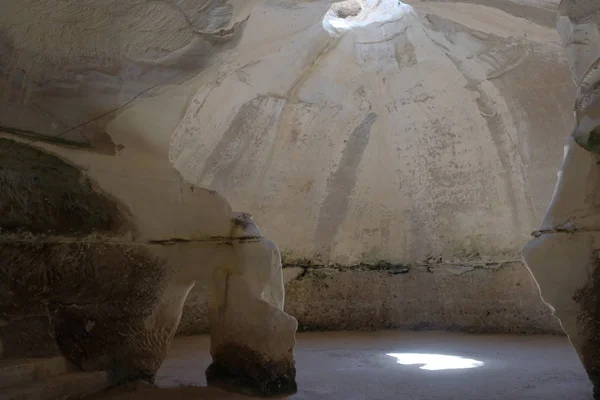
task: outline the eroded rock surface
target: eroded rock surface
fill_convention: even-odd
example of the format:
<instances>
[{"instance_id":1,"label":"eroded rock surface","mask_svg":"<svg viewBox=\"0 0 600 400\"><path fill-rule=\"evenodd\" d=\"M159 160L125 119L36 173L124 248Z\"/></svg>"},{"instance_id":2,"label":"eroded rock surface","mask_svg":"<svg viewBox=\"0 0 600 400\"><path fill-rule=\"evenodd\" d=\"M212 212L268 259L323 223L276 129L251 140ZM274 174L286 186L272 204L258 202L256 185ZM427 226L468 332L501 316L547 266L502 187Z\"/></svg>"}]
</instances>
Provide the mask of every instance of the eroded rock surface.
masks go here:
<instances>
[{"instance_id":1,"label":"eroded rock surface","mask_svg":"<svg viewBox=\"0 0 600 400\"><path fill-rule=\"evenodd\" d=\"M226 202L213 193L196 188L189 193L194 201L186 202L180 187L177 201L154 199L157 206L163 201L161 212L168 213L170 208L207 207L195 220L198 229L186 232L183 223L170 220L175 235L149 236L135 220L151 217L141 208L132 213L119 196L121 191L106 195L87 173L52 154L27 144L0 138L0 144L7 153L0 168L0 176L4 191L0 204L3 217L0 222L0 339L7 348L4 357L48 356L60 352L83 370L107 370L113 384L139 379L153 380L179 323L184 301L195 282L200 282L211 290L216 312L211 318L215 362L208 372L211 382L261 395L274 395L296 391L293 351L296 320L283 312L283 286L280 254L274 243L265 240L249 217L234 218ZM164 233L168 235L169 225L163 225Z\"/></svg>"},{"instance_id":2,"label":"eroded rock surface","mask_svg":"<svg viewBox=\"0 0 600 400\"><path fill-rule=\"evenodd\" d=\"M188 181L216 190L232 201L232 207L253 213L268 236L275 238L285 257L292 262L307 259L319 264L355 265L364 262L412 263L433 255L451 259L462 253L477 252L485 259L517 258L521 246L547 207L559 162L549 155L560 157L565 129L570 129L572 118L560 111L572 106L574 95L567 62L555 27L546 25L546 18L529 20L491 6L448 2L413 2L411 12L398 12L392 18L362 26L366 15L351 29L329 32L323 19L331 5L324 2L266 1L257 4L235 52L221 66L206 71L173 135L169 159ZM548 10L540 6L537 14L545 16Z\"/></svg>"},{"instance_id":3,"label":"eroded rock surface","mask_svg":"<svg viewBox=\"0 0 600 400\"><path fill-rule=\"evenodd\" d=\"M511 260L548 203L564 133L573 121L560 110L573 104L574 92L557 33L548 22L554 2L413 2L411 12L341 32L325 29L323 20L331 1L266 0L262 1L214 0L48 2L7 2L0 17L0 145L20 156L2 157L0 180L3 190L2 250L10 262L0 263L1 281L0 337L5 353L49 354L57 351L56 344L83 368L110 368L115 382L140 377L151 379L179 322L183 303L194 282L213 299L209 314L215 337L210 382L266 395L294 391L293 343L294 319L284 314L279 251L249 224L233 224L228 198L236 209L252 212L294 265L306 259L326 269L331 264L344 267L380 260L404 266L429 257L459 258L463 254L478 254L482 263ZM596 34L586 15L593 3L586 2L564 22L576 54L583 36ZM15 331L28 329L47 338L47 346L27 347L31 340L13 341ZM427 281L442 285L470 285L469 280L445 272ZM571 293L589 310L587 280L580 280ZM331 306L350 312L339 288L331 288ZM583 143L590 142L586 130L597 114L580 111ZM575 170L594 170L594 160L573 155ZM18 315L11 305L16 296L31 305L31 312ZM362 17L355 4L335 12L342 18ZM455 323L437 298L440 325ZM521 282L499 279L508 298ZM140 283L130 299L123 299L131 278ZM309 288L296 285L296 311ZM593 95L578 103L581 110L593 110ZM505 309L529 319L529 315L511 302ZM573 178L574 194L588 187ZM585 221L588 208L573 203ZM130 339L116 346L124 331ZM489 307L492 311L496 298L486 297ZM595 86L584 77L582 88ZM413 316L415 325L428 315ZM150 278L141 271L157 271Z\"/></svg>"},{"instance_id":4,"label":"eroded rock surface","mask_svg":"<svg viewBox=\"0 0 600 400\"><path fill-rule=\"evenodd\" d=\"M5 357L21 357L49 355L59 350L83 370L104 369L110 371L113 384L138 378L152 379L163 359L169 342L175 333L184 299L193 285L191 280L177 292L170 290L175 271L166 259L159 257L144 242L132 243L130 239L140 236L133 215L120 198L105 192L84 171L55 155L25 143L1 138L0 144L3 155L0 171L3 193L0 203L2 214L0 221L0 317L3 321L0 331L1 339L6 346ZM163 310L159 322L153 323L153 316L164 302L173 302L178 296L180 305Z\"/></svg>"},{"instance_id":5,"label":"eroded rock surface","mask_svg":"<svg viewBox=\"0 0 600 400\"><path fill-rule=\"evenodd\" d=\"M274 395L297 392L295 377L296 373L293 357L293 350L295 343L294 334L297 328L297 320L284 312L284 289L280 254L275 244L262 238L260 232L248 214L239 214L235 221L233 237L245 239L241 242L233 242L233 256L237 262L232 263L230 268L223 268L215 274L216 297L211 308L211 353L214 361L207 370L207 380L210 385L241 389L250 394L267 395Z\"/></svg>"},{"instance_id":6,"label":"eroded rock surface","mask_svg":"<svg viewBox=\"0 0 600 400\"><path fill-rule=\"evenodd\" d=\"M523 248L523 257L538 284L543 298L551 307L578 353L595 388L595 398L600 399L600 344L598 340L600 321L599 254L600 244L598 234L600 227L600 162L597 130L600 125L600 104L597 100L600 82L600 3L587 0L564 0L559 7L558 29L564 42L573 78L577 86L577 98L575 104L575 129L565 148L563 163L551 202L540 230L534 233L535 238Z\"/></svg>"},{"instance_id":7,"label":"eroded rock surface","mask_svg":"<svg viewBox=\"0 0 600 400\"><path fill-rule=\"evenodd\" d=\"M520 247L548 203L564 130L572 123L560 110L572 105L573 91L558 35L546 18L554 12L552 0L530 3L496 2L411 2L412 12L388 14L384 24L365 13L378 5L398 3L366 1L355 3L333 9L343 18L374 22L338 33L326 30L323 19L331 6L331 1L134 1L121 4L106 0L98 2L63 2L59 8L48 2L9 3L0 17L2 108L0 115L3 137L34 145L85 172L102 192L118 199L119 209L128 209L126 240L160 243L228 236L231 216L222 198L198 187L207 187L228 199L235 208L253 213L268 237L276 240L288 262L349 267L366 263L413 264L430 256L453 260L466 253L479 254L481 263L516 259ZM185 330L193 331L194 324L207 324L207 300L186 306ZM195 299L209 299L210 293L198 282L191 295ZM25 5L35 15L20 12Z\"/></svg>"},{"instance_id":8,"label":"eroded rock surface","mask_svg":"<svg viewBox=\"0 0 600 400\"><path fill-rule=\"evenodd\" d=\"M171 139L170 160L188 181L215 190L230 199L234 207L253 213L268 237L275 238L288 265L333 266L348 270L363 263L373 265L381 261L397 265L415 265L431 256L464 266L518 260L520 249L548 207L566 131L572 126L572 116L561 112L574 104L574 86L569 77L569 67L555 26L555 2L411 2L412 10L365 26L366 15L351 29L330 30L324 20L330 3L273 1L258 2L235 52L219 66L204 72ZM524 331L557 332L556 323L543 308L523 266L515 262L514 269L520 268L521 287L489 272L485 282L502 287L510 318L486 318L487 311L497 309L497 296L481 296L471 318L459 318L463 326L509 331L515 326ZM199 286L193 289L182 333L199 332L206 324L205 294ZM340 299L343 283L337 280L321 299L322 309L350 311L351 303ZM424 291L465 282L445 271L439 275L418 276ZM452 328L451 311L432 303L436 318L421 317L423 323ZM341 13L349 20L359 15L356 1L333 7L331 14ZM362 280L356 290L371 294L379 281L377 275ZM377 313L379 302L372 301L361 313L364 329L372 325L367 309ZM378 326L402 324L401 317L384 313ZM300 304L306 295L295 283L290 304ZM395 278L398 286L411 288L413 275ZM309 326L314 321L303 314L300 323ZM465 259L464 254L477 254L476 259ZM314 285L306 278L306 292ZM510 301L519 298L532 299L525 302Z\"/></svg>"},{"instance_id":9,"label":"eroded rock surface","mask_svg":"<svg viewBox=\"0 0 600 400\"><path fill-rule=\"evenodd\" d=\"M162 243L126 242L120 237L93 236L77 237L49 235L33 235L29 232L10 232L1 236L0 293L0 315L5 323L0 328L0 339L11 346L9 356L35 356L52 354L54 339L62 353L84 370L108 370L113 384L141 378L152 381L178 325L184 300L196 281L208 286L213 294L215 312L211 317L215 361L208 372L210 382L260 395L274 395L296 391L293 351L296 320L283 312L283 286L280 255L274 244L263 239L253 223L248 225L242 235L203 241L166 240ZM48 350L40 347L46 342ZM238 222L232 224L235 232Z\"/></svg>"},{"instance_id":10,"label":"eroded rock surface","mask_svg":"<svg viewBox=\"0 0 600 400\"><path fill-rule=\"evenodd\" d=\"M26 3L31 14L22 12L24 4L9 1L0 17L0 189L0 343L4 357L46 356L61 352L83 370L107 370L113 384L141 378L152 381L178 325L185 299L196 282L211 292L211 299L224 299L226 287L217 277L229 269L244 271L247 277L234 285L244 295L245 303L261 311L257 321L230 317L244 312L227 307L214 315L210 325L221 326L216 340L220 350L240 345L259 362L270 360L258 378L248 364L241 375L234 365L243 363L239 358L214 356L222 371L238 371L237 378L249 383L241 388L264 396L296 390L293 354L295 320L282 312L283 292L280 254L272 242L265 241L264 256L255 256L261 249L247 250L245 246L261 245L262 237L254 236L255 243L240 243L247 239L236 236L235 218L227 201L215 192L186 182L168 160L169 138L196 85L183 85L235 47L253 6L253 1L172 1L115 3L103 2ZM222 343L223 330L262 339ZM277 293L276 300L261 300L269 293ZM272 330L272 323L282 323L280 331Z\"/></svg>"},{"instance_id":11,"label":"eroded rock surface","mask_svg":"<svg viewBox=\"0 0 600 400\"><path fill-rule=\"evenodd\" d=\"M107 131L107 126L117 113L141 97L151 94L160 86L180 83L213 63L218 53L227 47L229 39L235 40L255 1L197 0L150 1L138 0L123 3L110 0L92 1L64 1L59 7L52 1L5 1L0 19L0 86L2 90L0 116L0 125L4 131L38 140L66 143L110 154L116 152L123 144L124 135L130 136L136 143L152 149L158 145L168 143L169 133L161 132L158 137L143 129L130 129L116 137ZM169 107L178 107L177 103L170 103ZM167 117L162 124L169 124ZM141 131L145 138L138 137Z\"/></svg>"},{"instance_id":12,"label":"eroded rock surface","mask_svg":"<svg viewBox=\"0 0 600 400\"><path fill-rule=\"evenodd\" d=\"M285 311L298 320L298 329L302 331L378 330L391 329L414 330L448 330L478 333L545 334L564 334L559 323L548 308L540 299L536 283L522 263L517 260L487 263L434 260L413 265L384 263L371 265L363 264L349 266L331 265L317 265L306 263L284 264L285 302ZM208 308L210 290L197 284L188 295L178 332L184 336L209 332ZM437 295L424 298L423 293L434 293Z\"/></svg>"}]
</instances>

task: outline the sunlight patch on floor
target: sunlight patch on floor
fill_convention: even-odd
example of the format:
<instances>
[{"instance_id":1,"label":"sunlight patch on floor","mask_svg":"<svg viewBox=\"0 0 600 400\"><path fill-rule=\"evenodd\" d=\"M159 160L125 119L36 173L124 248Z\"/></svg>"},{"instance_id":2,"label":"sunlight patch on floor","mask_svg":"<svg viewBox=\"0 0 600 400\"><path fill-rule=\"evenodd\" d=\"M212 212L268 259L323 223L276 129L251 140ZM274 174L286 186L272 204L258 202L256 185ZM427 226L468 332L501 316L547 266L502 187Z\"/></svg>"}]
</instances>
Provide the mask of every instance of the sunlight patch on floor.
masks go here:
<instances>
[{"instance_id":1,"label":"sunlight patch on floor","mask_svg":"<svg viewBox=\"0 0 600 400\"><path fill-rule=\"evenodd\" d=\"M410 353L388 353L386 355L397 359L398 364L407 365L422 365L419 369L433 371L455 369L469 369L483 366L483 362L476 360L457 356L434 354Z\"/></svg>"}]
</instances>

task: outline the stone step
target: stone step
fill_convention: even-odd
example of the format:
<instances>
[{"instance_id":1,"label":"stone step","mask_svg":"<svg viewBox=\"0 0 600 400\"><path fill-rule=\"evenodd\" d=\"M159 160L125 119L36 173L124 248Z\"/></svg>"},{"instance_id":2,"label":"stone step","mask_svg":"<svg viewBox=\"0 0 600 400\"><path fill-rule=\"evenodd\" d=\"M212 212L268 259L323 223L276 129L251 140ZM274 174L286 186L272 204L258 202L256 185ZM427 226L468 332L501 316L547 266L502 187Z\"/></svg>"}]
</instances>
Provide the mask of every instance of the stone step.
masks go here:
<instances>
[{"instance_id":1,"label":"stone step","mask_svg":"<svg viewBox=\"0 0 600 400\"><path fill-rule=\"evenodd\" d=\"M70 400L79 399L102 391L108 389L108 381L106 372L98 371L100 372L73 372L63 375L56 376L13 387L0 389L0 400Z\"/></svg>"},{"instance_id":2,"label":"stone step","mask_svg":"<svg viewBox=\"0 0 600 400\"><path fill-rule=\"evenodd\" d=\"M69 371L69 364L65 358L61 357L52 357L48 358L15 359L13 358L0 359L0 389L20 385L55 376L65 374Z\"/></svg>"}]
</instances>

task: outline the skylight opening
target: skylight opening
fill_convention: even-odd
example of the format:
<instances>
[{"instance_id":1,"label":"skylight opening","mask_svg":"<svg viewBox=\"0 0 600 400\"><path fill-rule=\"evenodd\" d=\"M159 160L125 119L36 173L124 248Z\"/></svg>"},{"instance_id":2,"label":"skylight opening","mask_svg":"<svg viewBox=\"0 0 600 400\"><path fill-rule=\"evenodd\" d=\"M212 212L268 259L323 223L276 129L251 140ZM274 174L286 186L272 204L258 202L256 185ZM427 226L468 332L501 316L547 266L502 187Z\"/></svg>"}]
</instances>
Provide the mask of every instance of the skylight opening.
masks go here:
<instances>
[{"instance_id":1,"label":"skylight opening","mask_svg":"<svg viewBox=\"0 0 600 400\"><path fill-rule=\"evenodd\" d=\"M334 3L325 15L323 19L323 26L332 36L338 36L352 29L366 27L375 23L387 22L400 19L406 14L412 11L412 7L397 0L345 0L345 1Z\"/></svg>"}]
</instances>

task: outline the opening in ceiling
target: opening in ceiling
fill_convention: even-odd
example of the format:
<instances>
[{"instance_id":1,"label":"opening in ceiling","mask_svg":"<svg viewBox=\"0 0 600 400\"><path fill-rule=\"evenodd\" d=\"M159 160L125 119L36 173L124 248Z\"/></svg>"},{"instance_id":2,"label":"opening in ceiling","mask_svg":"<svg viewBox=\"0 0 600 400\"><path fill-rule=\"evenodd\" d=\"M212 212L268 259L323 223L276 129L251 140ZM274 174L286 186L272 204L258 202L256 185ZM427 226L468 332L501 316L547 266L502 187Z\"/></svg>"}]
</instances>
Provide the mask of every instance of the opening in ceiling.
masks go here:
<instances>
[{"instance_id":1,"label":"opening in ceiling","mask_svg":"<svg viewBox=\"0 0 600 400\"><path fill-rule=\"evenodd\" d=\"M381 22L386 22L399 19L412 10L412 7L397 0L345 0L345 1L334 3L325 15L323 19L323 26L331 35L338 35L354 28L365 27L374 23Z\"/></svg>"}]
</instances>

